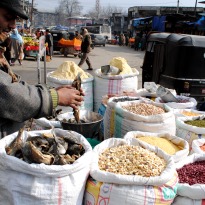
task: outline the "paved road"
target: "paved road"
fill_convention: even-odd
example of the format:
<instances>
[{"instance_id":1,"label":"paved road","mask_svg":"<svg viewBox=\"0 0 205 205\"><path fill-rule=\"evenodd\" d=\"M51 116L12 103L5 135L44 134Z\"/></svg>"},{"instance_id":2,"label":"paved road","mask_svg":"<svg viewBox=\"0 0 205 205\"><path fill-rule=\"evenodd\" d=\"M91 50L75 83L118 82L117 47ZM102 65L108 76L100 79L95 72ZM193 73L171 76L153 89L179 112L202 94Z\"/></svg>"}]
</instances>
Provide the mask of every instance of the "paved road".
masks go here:
<instances>
[{"instance_id":1,"label":"paved road","mask_svg":"<svg viewBox=\"0 0 205 205\"><path fill-rule=\"evenodd\" d=\"M95 75L95 69L99 69L102 65L107 65L113 57L122 57L126 59L131 67L137 68L140 73L138 86L140 89L141 85L141 69L140 67L142 64L144 56L144 52L140 51L134 51L134 49L129 47L123 46L119 47L118 45L109 45L107 43L105 47L95 47L90 55L90 58L93 65L94 69L93 71L89 71L90 74ZM37 61L34 60L34 58L27 58L27 59L23 61L23 65L22 66L18 65L18 62L16 62L16 65L12 67L13 71L20 75L21 75L22 79L31 84L35 84L38 83L37 66ZM68 55L68 57L65 57L55 52L55 53L51 62L46 62L47 72L50 72L54 70L58 67L65 61L73 61L77 64L79 63L80 59L71 55ZM40 65L42 70L41 75L41 82L44 82L44 74L43 70L44 66L44 62L42 61L41 60ZM85 70L87 69L87 64L85 63L82 68Z\"/></svg>"}]
</instances>

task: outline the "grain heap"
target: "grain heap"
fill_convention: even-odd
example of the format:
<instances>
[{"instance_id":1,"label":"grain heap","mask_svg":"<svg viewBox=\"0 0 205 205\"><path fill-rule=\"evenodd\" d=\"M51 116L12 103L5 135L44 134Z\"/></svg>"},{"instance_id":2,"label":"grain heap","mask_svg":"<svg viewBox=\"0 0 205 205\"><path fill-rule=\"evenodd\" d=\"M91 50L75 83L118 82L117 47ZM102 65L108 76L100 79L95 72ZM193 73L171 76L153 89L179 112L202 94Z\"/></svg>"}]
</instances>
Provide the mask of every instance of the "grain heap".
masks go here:
<instances>
[{"instance_id":1,"label":"grain heap","mask_svg":"<svg viewBox=\"0 0 205 205\"><path fill-rule=\"evenodd\" d=\"M205 119L201 120L198 120L188 121L184 122L189 125L198 127L205 128Z\"/></svg>"},{"instance_id":2,"label":"grain heap","mask_svg":"<svg viewBox=\"0 0 205 205\"><path fill-rule=\"evenodd\" d=\"M150 177L159 176L165 168L166 166L166 161L163 159L157 156L155 153L138 146L122 145L120 146L106 149L103 153L100 154L98 164L99 168L104 171L111 172L116 174L129 175L138 175L144 177Z\"/></svg>"},{"instance_id":3,"label":"grain heap","mask_svg":"<svg viewBox=\"0 0 205 205\"><path fill-rule=\"evenodd\" d=\"M176 145L169 140L165 138L160 137L146 136L144 137L137 137L137 139L141 140L148 143L149 144L154 145L152 146L156 146L158 147L164 151L168 154L170 155L174 155L177 152L181 150L182 150L182 148Z\"/></svg>"},{"instance_id":4,"label":"grain heap","mask_svg":"<svg viewBox=\"0 0 205 205\"><path fill-rule=\"evenodd\" d=\"M133 72L132 68L128 65L127 60L121 57L115 57L117 58L113 58L110 62L110 65L118 68L120 71L119 75L128 74L133 74Z\"/></svg>"},{"instance_id":5,"label":"grain heap","mask_svg":"<svg viewBox=\"0 0 205 205\"><path fill-rule=\"evenodd\" d=\"M122 108L127 110L135 114L146 116L161 114L165 113L165 110L163 108L155 106L155 105L144 103L137 103L139 104L134 103L130 106L122 106Z\"/></svg>"},{"instance_id":6,"label":"grain heap","mask_svg":"<svg viewBox=\"0 0 205 205\"><path fill-rule=\"evenodd\" d=\"M81 76L80 76L82 80L90 77L76 64L75 63L75 62L70 61L66 61L60 65L50 76L53 77L60 79L74 80L78 73L81 73Z\"/></svg>"},{"instance_id":7,"label":"grain heap","mask_svg":"<svg viewBox=\"0 0 205 205\"><path fill-rule=\"evenodd\" d=\"M200 114L190 111L183 110L181 114L182 114L186 116L200 116Z\"/></svg>"}]
</instances>

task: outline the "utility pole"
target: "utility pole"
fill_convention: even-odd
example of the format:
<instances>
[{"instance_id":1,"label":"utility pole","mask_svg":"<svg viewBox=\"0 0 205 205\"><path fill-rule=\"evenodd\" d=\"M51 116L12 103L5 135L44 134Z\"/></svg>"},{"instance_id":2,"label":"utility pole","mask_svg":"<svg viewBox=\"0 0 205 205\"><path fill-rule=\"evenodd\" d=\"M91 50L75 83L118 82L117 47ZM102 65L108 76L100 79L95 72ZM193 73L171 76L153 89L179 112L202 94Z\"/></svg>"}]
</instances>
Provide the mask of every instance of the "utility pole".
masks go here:
<instances>
[{"instance_id":1,"label":"utility pole","mask_svg":"<svg viewBox=\"0 0 205 205\"><path fill-rule=\"evenodd\" d=\"M179 13L179 0L177 2L177 13Z\"/></svg>"},{"instance_id":2,"label":"utility pole","mask_svg":"<svg viewBox=\"0 0 205 205\"><path fill-rule=\"evenodd\" d=\"M196 10L197 4L197 0L196 0L195 4L194 13L195 17L196 15Z\"/></svg>"},{"instance_id":3,"label":"utility pole","mask_svg":"<svg viewBox=\"0 0 205 205\"><path fill-rule=\"evenodd\" d=\"M34 0L32 0L31 7L30 20L31 23L30 28L33 26L33 12Z\"/></svg>"},{"instance_id":4,"label":"utility pole","mask_svg":"<svg viewBox=\"0 0 205 205\"><path fill-rule=\"evenodd\" d=\"M96 9L97 15L97 19L99 19L100 5L100 0L96 0Z\"/></svg>"}]
</instances>

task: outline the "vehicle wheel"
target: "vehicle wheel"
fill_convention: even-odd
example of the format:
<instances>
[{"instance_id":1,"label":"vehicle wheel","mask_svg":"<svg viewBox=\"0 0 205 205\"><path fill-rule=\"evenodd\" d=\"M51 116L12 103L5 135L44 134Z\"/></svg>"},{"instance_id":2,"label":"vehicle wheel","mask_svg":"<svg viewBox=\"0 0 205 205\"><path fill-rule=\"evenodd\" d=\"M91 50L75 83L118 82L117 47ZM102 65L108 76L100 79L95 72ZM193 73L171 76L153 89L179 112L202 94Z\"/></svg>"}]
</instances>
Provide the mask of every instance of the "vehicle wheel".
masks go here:
<instances>
[{"instance_id":1,"label":"vehicle wheel","mask_svg":"<svg viewBox=\"0 0 205 205\"><path fill-rule=\"evenodd\" d=\"M81 58L82 56L82 54L78 54L78 57Z\"/></svg>"},{"instance_id":2,"label":"vehicle wheel","mask_svg":"<svg viewBox=\"0 0 205 205\"><path fill-rule=\"evenodd\" d=\"M105 47L105 44L103 44L103 47Z\"/></svg>"},{"instance_id":3,"label":"vehicle wheel","mask_svg":"<svg viewBox=\"0 0 205 205\"><path fill-rule=\"evenodd\" d=\"M75 57L77 57L76 53L74 56Z\"/></svg>"},{"instance_id":4,"label":"vehicle wheel","mask_svg":"<svg viewBox=\"0 0 205 205\"><path fill-rule=\"evenodd\" d=\"M68 55L65 51L64 56L64 57L68 57L66 56Z\"/></svg>"}]
</instances>

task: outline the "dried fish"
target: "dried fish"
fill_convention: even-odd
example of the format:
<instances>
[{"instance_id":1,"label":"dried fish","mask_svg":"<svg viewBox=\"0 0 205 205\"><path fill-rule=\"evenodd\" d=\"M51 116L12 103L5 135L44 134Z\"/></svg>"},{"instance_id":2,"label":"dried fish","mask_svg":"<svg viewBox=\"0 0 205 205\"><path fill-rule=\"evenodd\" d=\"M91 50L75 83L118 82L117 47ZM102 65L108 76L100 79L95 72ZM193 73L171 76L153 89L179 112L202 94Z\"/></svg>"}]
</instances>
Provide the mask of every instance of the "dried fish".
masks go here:
<instances>
[{"instance_id":1,"label":"dried fish","mask_svg":"<svg viewBox=\"0 0 205 205\"><path fill-rule=\"evenodd\" d=\"M78 90L79 92L81 88L81 80L80 75L81 75L79 72L78 74L74 80L72 84L72 86ZM73 109L73 113L76 121L78 124L80 121L80 110L78 109Z\"/></svg>"},{"instance_id":2,"label":"dried fish","mask_svg":"<svg viewBox=\"0 0 205 205\"><path fill-rule=\"evenodd\" d=\"M22 135L24 130L24 128L21 128L18 133L17 137L15 139L11 144L10 146L6 147L6 152L8 155L15 156L16 153L20 150L21 150L23 143L22 139Z\"/></svg>"},{"instance_id":3,"label":"dried fish","mask_svg":"<svg viewBox=\"0 0 205 205\"><path fill-rule=\"evenodd\" d=\"M59 164L62 165L68 164L72 164L77 160L73 158L68 154L65 155L60 155L59 160Z\"/></svg>"},{"instance_id":4,"label":"dried fish","mask_svg":"<svg viewBox=\"0 0 205 205\"><path fill-rule=\"evenodd\" d=\"M50 153L44 154L37 149L32 143L33 142L28 141L23 148L23 154L27 162L28 161L32 161L38 163L43 163L47 165L50 165L54 163L54 156L51 154Z\"/></svg>"}]
</instances>

